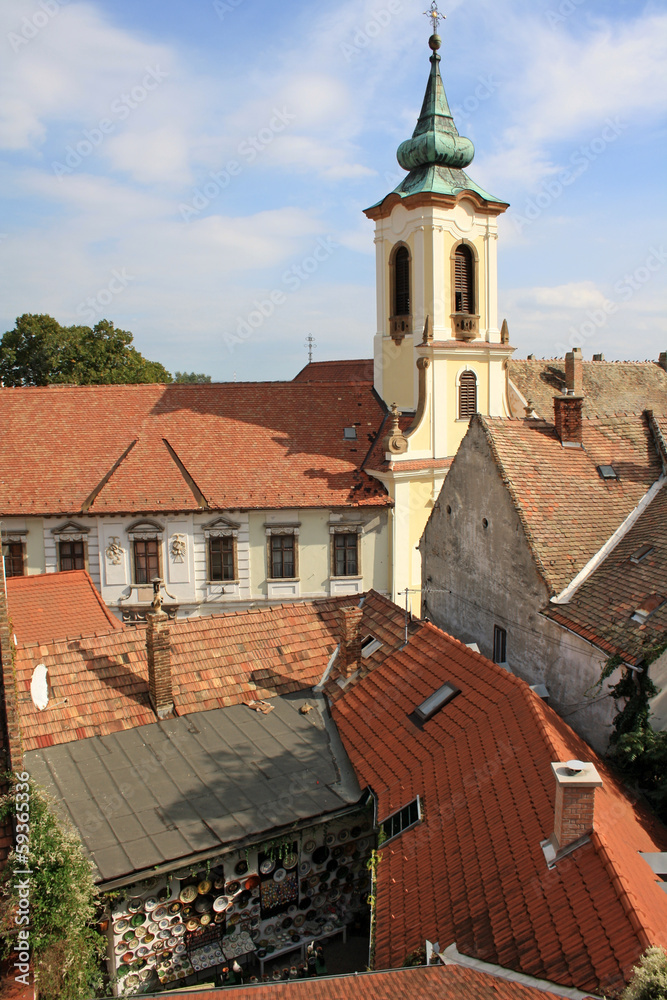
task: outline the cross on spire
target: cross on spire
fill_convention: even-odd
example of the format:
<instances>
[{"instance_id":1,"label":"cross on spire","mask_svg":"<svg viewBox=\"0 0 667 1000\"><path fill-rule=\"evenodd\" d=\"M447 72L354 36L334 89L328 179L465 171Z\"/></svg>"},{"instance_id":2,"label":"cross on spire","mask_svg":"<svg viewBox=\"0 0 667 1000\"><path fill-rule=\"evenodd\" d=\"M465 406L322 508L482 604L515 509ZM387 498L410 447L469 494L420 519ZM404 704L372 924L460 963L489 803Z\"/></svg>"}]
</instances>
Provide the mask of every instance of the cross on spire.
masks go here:
<instances>
[{"instance_id":1,"label":"cross on spire","mask_svg":"<svg viewBox=\"0 0 667 1000\"><path fill-rule=\"evenodd\" d=\"M432 0L430 9L424 12L425 16L431 18L432 22L432 34L437 35L438 33L438 27L439 21L445 19L446 15L440 13L438 9L436 0Z\"/></svg>"}]
</instances>

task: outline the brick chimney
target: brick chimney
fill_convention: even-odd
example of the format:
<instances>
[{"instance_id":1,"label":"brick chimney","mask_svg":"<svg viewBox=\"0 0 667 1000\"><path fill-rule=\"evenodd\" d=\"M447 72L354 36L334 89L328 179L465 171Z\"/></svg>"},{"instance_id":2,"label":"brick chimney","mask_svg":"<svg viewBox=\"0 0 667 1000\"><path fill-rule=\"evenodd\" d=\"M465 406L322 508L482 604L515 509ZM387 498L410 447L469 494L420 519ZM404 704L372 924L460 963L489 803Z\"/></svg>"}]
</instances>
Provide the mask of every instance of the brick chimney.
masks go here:
<instances>
[{"instance_id":1,"label":"brick chimney","mask_svg":"<svg viewBox=\"0 0 667 1000\"><path fill-rule=\"evenodd\" d=\"M348 678L358 669L361 659L361 625L363 617L363 610L357 606L345 606L340 609L340 644L337 659L338 672L343 678Z\"/></svg>"},{"instance_id":2,"label":"brick chimney","mask_svg":"<svg viewBox=\"0 0 667 1000\"><path fill-rule=\"evenodd\" d=\"M659 356L658 365L667 371L667 351L665 352L660 352Z\"/></svg>"},{"instance_id":3,"label":"brick chimney","mask_svg":"<svg viewBox=\"0 0 667 1000\"><path fill-rule=\"evenodd\" d=\"M568 447L582 447L582 411L583 397L574 395L554 396L554 419L556 432L563 446Z\"/></svg>"},{"instance_id":4,"label":"brick chimney","mask_svg":"<svg viewBox=\"0 0 667 1000\"><path fill-rule=\"evenodd\" d=\"M565 358L565 381L566 387L570 393L580 394L583 393L583 360L581 348L575 348L571 351L566 353Z\"/></svg>"},{"instance_id":5,"label":"brick chimney","mask_svg":"<svg viewBox=\"0 0 667 1000\"><path fill-rule=\"evenodd\" d=\"M551 763L556 780L555 808L553 841L557 851L561 851L592 831L594 824L594 803L595 789L602 786L603 782L593 764L579 761Z\"/></svg>"},{"instance_id":6,"label":"brick chimney","mask_svg":"<svg viewBox=\"0 0 667 1000\"><path fill-rule=\"evenodd\" d=\"M163 719L173 714L173 706L171 667L171 638L170 634L171 624L169 617L162 609L159 589L161 581L155 580L154 585L153 611L147 615L146 643L149 681L149 696L158 718Z\"/></svg>"}]
</instances>

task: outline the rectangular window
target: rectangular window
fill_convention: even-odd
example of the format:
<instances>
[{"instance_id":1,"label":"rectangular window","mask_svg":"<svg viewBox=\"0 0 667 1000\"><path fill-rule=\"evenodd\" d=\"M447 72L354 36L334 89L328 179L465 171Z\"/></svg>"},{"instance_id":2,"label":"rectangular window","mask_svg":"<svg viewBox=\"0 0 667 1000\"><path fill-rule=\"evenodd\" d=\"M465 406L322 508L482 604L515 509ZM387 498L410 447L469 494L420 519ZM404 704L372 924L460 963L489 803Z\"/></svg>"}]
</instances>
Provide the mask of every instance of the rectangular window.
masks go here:
<instances>
[{"instance_id":1,"label":"rectangular window","mask_svg":"<svg viewBox=\"0 0 667 1000\"><path fill-rule=\"evenodd\" d=\"M154 578L160 576L159 558L158 541L153 539L147 540L143 540L135 539L133 543L134 549L135 584L150 584Z\"/></svg>"},{"instance_id":2,"label":"rectangular window","mask_svg":"<svg viewBox=\"0 0 667 1000\"><path fill-rule=\"evenodd\" d=\"M235 579L234 550L234 538L230 536L209 538L209 572L211 581L230 581Z\"/></svg>"},{"instance_id":3,"label":"rectangular window","mask_svg":"<svg viewBox=\"0 0 667 1000\"><path fill-rule=\"evenodd\" d=\"M337 533L333 535L333 576L358 576L358 533Z\"/></svg>"},{"instance_id":4,"label":"rectangular window","mask_svg":"<svg viewBox=\"0 0 667 1000\"><path fill-rule=\"evenodd\" d=\"M389 817L380 824L385 835L385 840L392 839L419 822L421 818L420 800L419 796L406 806Z\"/></svg>"},{"instance_id":5,"label":"rectangular window","mask_svg":"<svg viewBox=\"0 0 667 1000\"><path fill-rule=\"evenodd\" d=\"M493 654L493 660L497 663L506 663L506 655L507 633L505 629L496 625L494 627Z\"/></svg>"},{"instance_id":6,"label":"rectangular window","mask_svg":"<svg viewBox=\"0 0 667 1000\"><path fill-rule=\"evenodd\" d=\"M272 579L294 578L296 574L295 569L295 536L292 534L270 535L270 573Z\"/></svg>"},{"instance_id":7,"label":"rectangular window","mask_svg":"<svg viewBox=\"0 0 667 1000\"><path fill-rule=\"evenodd\" d=\"M79 570L85 569L85 553L83 541L60 541L59 546L59 563L60 571Z\"/></svg>"},{"instance_id":8,"label":"rectangular window","mask_svg":"<svg viewBox=\"0 0 667 1000\"><path fill-rule=\"evenodd\" d=\"M23 543L19 542L2 543L2 552L4 559L6 577L17 576L24 576L24 564Z\"/></svg>"}]
</instances>

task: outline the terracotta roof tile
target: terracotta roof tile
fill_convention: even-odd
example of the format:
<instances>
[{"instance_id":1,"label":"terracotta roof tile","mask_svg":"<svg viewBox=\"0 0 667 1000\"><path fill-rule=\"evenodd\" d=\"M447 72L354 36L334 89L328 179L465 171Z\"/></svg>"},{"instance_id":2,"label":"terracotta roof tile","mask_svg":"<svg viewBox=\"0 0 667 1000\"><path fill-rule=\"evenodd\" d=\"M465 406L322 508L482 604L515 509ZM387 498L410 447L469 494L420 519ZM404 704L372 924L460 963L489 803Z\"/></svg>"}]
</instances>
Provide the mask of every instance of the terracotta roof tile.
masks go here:
<instances>
[{"instance_id":1,"label":"terracotta roof tile","mask_svg":"<svg viewBox=\"0 0 667 1000\"><path fill-rule=\"evenodd\" d=\"M364 458L385 413L369 384L276 382L197 385L63 386L0 389L0 469L0 514L65 514L90 509L104 514L134 511L217 509L388 505L390 501L383 486L363 472ZM357 426L358 441L344 440L344 426Z\"/></svg>"},{"instance_id":2,"label":"terracotta roof tile","mask_svg":"<svg viewBox=\"0 0 667 1000\"><path fill-rule=\"evenodd\" d=\"M294 378L294 382L362 382L373 383L374 375L374 364L373 359L353 359L349 360L314 362L307 364Z\"/></svg>"},{"instance_id":3,"label":"terracotta roof tile","mask_svg":"<svg viewBox=\"0 0 667 1000\"><path fill-rule=\"evenodd\" d=\"M407 644L346 691L333 707L333 715L357 774L377 795L380 822L419 795L423 799L424 821L382 847L377 886L377 966L396 966L426 939L439 941L442 949L455 941L460 952L582 990L597 992L621 986L648 943L667 946L667 895L639 852L667 850L667 831L633 801L585 743L520 680L429 624L420 626ZM549 870L539 843L553 831L555 787L550 763L573 758L593 760L605 782L596 795L593 839ZM419 731L406 718L416 705L446 681L452 681L462 692Z\"/></svg>"},{"instance_id":4,"label":"terracotta roof tile","mask_svg":"<svg viewBox=\"0 0 667 1000\"><path fill-rule=\"evenodd\" d=\"M548 617L583 636L610 654L621 654L626 661L636 665L657 645L664 641L667 630L667 489L663 486L619 543L577 590L567 604L551 604L542 612ZM663 592L664 602L643 622L633 620L633 616L650 595ZM640 561L632 561L636 554Z\"/></svg>"},{"instance_id":5,"label":"terracotta roof tile","mask_svg":"<svg viewBox=\"0 0 667 1000\"><path fill-rule=\"evenodd\" d=\"M339 977L313 978L266 985L225 989L224 996L234 1000L384 1000L399 997L403 1000L554 1000L555 995L464 967L449 965L396 970L387 972ZM191 1000L220 1000L220 991L192 991Z\"/></svg>"},{"instance_id":6,"label":"terracotta roof tile","mask_svg":"<svg viewBox=\"0 0 667 1000\"><path fill-rule=\"evenodd\" d=\"M86 570L76 570L58 573L8 578L6 582L9 614L13 632L19 645L42 642L123 629L123 624L108 610Z\"/></svg>"},{"instance_id":7,"label":"terracotta roof tile","mask_svg":"<svg viewBox=\"0 0 667 1000\"><path fill-rule=\"evenodd\" d=\"M173 698L178 715L237 704L247 698L260 699L313 686L321 680L339 639L339 608L350 604L350 596L197 618L171 624ZM25 752L44 744L40 740L60 744L96 733L100 735L155 722L155 716L149 702L144 627L119 628L108 623L106 634L23 645L17 649L18 709ZM385 645L369 659L369 664L379 664L402 640L403 611L373 591L363 600L366 627L384 639ZM51 700L46 711L37 710L30 697L30 683L35 666L42 663L47 667ZM285 656L285 650L298 647L299 656ZM57 580L74 574L56 574L43 578Z\"/></svg>"},{"instance_id":8,"label":"terracotta roof tile","mask_svg":"<svg viewBox=\"0 0 667 1000\"><path fill-rule=\"evenodd\" d=\"M588 416L603 416L654 409L658 414L667 411L667 371L655 362L604 362L582 361L584 404L584 413ZM541 418L553 421L553 397L561 393L565 385L565 361L558 359L539 359L529 360L509 359L508 364L509 378L525 398L530 400ZM514 416L524 417L523 406L514 409Z\"/></svg>"},{"instance_id":9,"label":"terracotta roof tile","mask_svg":"<svg viewBox=\"0 0 667 1000\"><path fill-rule=\"evenodd\" d=\"M552 424L539 420L517 420L476 416L488 438L494 457L522 521L542 575L554 593L560 592L609 539L661 474L662 466L647 416L642 414L601 418L583 418L583 448L563 448ZM604 481L598 471L598 465L612 465L618 475L618 480Z\"/></svg>"}]
</instances>

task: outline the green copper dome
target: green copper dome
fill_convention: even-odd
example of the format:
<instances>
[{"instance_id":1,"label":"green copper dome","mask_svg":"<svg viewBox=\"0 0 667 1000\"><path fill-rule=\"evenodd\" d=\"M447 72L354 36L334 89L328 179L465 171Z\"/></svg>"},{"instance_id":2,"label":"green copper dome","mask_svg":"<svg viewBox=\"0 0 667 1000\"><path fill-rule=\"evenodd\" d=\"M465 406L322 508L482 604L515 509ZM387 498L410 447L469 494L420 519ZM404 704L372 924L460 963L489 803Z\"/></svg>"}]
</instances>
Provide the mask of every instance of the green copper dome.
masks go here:
<instances>
[{"instance_id":1,"label":"green copper dome","mask_svg":"<svg viewBox=\"0 0 667 1000\"><path fill-rule=\"evenodd\" d=\"M439 66L441 58L437 51L440 46L439 35L432 35L428 42L433 51L430 59L431 69L419 118L412 137L398 146L397 157L400 166L409 173L394 190L401 198L420 193L431 193L455 196L464 191L474 192L485 201L504 204L473 182L462 170L472 162L474 155L474 145L469 139L459 135L446 97Z\"/></svg>"}]
</instances>

